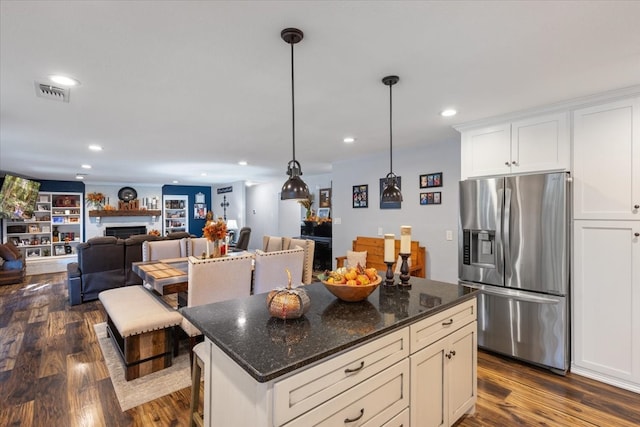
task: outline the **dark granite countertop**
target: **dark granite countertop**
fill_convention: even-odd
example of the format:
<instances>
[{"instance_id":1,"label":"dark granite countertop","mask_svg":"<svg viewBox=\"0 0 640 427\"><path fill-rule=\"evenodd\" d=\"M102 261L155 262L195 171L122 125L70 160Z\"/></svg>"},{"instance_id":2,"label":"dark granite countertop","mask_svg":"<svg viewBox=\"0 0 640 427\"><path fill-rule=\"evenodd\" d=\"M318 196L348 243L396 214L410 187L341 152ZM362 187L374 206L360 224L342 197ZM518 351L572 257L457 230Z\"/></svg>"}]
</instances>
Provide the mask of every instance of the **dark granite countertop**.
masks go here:
<instances>
[{"instance_id":1,"label":"dark granite countertop","mask_svg":"<svg viewBox=\"0 0 640 427\"><path fill-rule=\"evenodd\" d=\"M381 285L365 301L354 303L342 302L330 293L322 283L313 283L305 287L311 301L311 308L301 319L285 321L270 317L266 304L266 293L234 300L181 309L182 314L197 327L213 342L259 382L266 382L309 364L444 310L461 302L475 297L476 291L464 286L411 277L411 290L401 290L397 286L389 290Z\"/></svg>"}]
</instances>

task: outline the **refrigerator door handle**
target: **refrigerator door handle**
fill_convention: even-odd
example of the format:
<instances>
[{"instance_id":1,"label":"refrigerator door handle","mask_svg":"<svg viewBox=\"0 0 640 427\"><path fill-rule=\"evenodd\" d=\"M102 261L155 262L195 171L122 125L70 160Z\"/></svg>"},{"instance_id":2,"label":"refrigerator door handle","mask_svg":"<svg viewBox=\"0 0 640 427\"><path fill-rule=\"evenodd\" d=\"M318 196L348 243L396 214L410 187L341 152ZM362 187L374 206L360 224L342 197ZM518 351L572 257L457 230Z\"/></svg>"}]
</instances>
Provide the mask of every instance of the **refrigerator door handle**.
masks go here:
<instances>
[{"instance_id":1,"label":"refrigerator door handle","mask_svg":"<svg viewBox=\"0 0 640 427\"><path fill-rule=\"evenodd\" d=\"M503 226L502 222L503 216L503 205L504 189L498 189L497 192L498 200L496 214L496 234L495 238L496 256L496 270L498 270L501 277L501 285L505 285L504 268L505 264L504 259L505 247L504 249Z\"/></svg>"},{"instance_id":2,"label":"refrigerator door handle","mask_svg":"<svg viewBox=\"0 0 640 427\"><path fill-rule=\"evenodd\" d=\"M507 285L510 283L513 273L512 268L512 262L510 248L510 226L511 204L512 192L511 188L505 185L505 194L503 214L501 219L502 229L502 242L504 254L504 264L505 268L504 277L504 284Z\"/></svg>"},{"instance_id":3,"label":"refrigerator door handle","mask_svg":"<svg viewBox=\"0 0 640 427\"><path fill-rule=\"evenodd\" d=\"M525 293L518 291L498 289L493 289L484 285L477 285L466 282L463 282L464 286L480 290L483 293L496 296L515 299L516 300L529 302L543 304L556 304L560 303L560 300L550 297L539 295L533 295L529 293Z\"/></svg>"}]
</instances>

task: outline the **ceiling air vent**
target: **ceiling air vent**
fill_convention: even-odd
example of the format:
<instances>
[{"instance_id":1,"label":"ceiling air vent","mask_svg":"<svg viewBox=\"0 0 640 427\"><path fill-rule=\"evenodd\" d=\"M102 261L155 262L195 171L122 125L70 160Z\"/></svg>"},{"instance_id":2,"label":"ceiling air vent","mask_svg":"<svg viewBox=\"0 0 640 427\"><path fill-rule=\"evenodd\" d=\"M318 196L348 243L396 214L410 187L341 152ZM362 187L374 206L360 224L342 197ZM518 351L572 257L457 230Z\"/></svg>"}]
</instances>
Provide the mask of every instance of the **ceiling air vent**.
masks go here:
<instances>
[{"instance_id":1,"label":"ceiling air vent","mask_svg":"<svg viewBox=\"0 0 640 427\"><path fill-rule=\"evenodd\" d=\"M36 96L47 99L56 101L65 102L69 103L70 89L68 88L62 88L48 84L46 84L35 81L34 84L35 86Z\"/></svg>"}]
</instances>

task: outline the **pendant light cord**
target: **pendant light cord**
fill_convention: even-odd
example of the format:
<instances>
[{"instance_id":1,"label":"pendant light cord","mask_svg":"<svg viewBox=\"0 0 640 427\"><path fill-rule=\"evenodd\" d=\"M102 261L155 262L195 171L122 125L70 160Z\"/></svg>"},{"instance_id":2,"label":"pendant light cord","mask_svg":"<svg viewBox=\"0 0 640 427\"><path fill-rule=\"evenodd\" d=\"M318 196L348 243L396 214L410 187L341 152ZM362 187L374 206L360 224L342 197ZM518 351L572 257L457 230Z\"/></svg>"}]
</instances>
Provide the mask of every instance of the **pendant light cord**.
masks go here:
<instances>
[{"instance_id":1,"label":"pendant light cord","mask_svg":"<svg viewBox=\"0 0 640 427\"><path fill-rule=\"evenodd\" d=\"M392 88L393 84L389 85L390 95L389 100L390 98L390 109L389 107L390 115L390 173L393 173L392 168L392 104Z\"/></svg>"},{"instance_id":2,"label":"pendant light cord","mask_svg":"<svg viewBox=\"0 0 640 427\"><path fill-rule=\"evenodd\" d=\"M294 82L294 43L290 43L291 47L291 84L292 114L292 130L293 152L293 161L295 161L295 105Z\"/></svg>"}]
</instances>

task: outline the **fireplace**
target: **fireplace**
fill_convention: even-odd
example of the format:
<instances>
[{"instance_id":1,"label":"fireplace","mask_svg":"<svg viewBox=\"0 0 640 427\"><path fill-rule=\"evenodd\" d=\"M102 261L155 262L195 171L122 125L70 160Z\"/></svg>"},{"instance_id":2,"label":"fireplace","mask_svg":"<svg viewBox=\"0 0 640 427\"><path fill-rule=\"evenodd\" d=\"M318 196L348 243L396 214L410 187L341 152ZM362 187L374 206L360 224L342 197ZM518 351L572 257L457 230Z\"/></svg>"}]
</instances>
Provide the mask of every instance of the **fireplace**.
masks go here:
<instances>
[{"instance_id":1,"label":"fireplace","mask_svg":"<svg viewBox=\"0 0 640 427\"><path fill-rule=\"evenodd\" d=\"M113 236L117 238L124 239L128 238L133 235L143 234L147 234L147 230L146 226L123 226L119 227L105 227L105 236Z\"/></svg>"}]
</instances>

